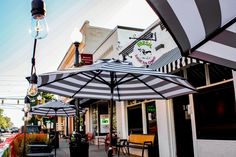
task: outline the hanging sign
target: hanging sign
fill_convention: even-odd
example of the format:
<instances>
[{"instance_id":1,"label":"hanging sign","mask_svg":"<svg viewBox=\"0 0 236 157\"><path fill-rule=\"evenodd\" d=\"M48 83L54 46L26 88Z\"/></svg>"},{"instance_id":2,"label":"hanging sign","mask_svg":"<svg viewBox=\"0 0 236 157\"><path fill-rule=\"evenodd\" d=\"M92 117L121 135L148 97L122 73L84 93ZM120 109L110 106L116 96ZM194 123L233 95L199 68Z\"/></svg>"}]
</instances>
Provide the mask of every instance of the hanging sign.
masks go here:
<instances>
[{"instance_id":1,"label":"hanging sign","mask_svg":"<svg viewBox=\"0 0 236 157\"><path fill-rule=\"evenodd\" d=\"M152 53L154 52L153 49L153 42L151 41L145 40L141 40L137 42L134 46L132 56L132 62L134 66L144 66L153 64L156 60L157 59L155 55Z\"/></svg>"}]
</instances>

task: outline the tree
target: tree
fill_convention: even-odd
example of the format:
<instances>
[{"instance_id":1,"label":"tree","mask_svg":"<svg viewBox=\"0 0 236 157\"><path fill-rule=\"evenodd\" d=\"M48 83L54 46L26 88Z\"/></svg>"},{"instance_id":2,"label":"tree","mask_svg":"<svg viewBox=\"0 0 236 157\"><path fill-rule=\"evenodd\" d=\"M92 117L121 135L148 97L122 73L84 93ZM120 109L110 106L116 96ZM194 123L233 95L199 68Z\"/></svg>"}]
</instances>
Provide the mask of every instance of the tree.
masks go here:
<instances>
[{"instance_id":1,"label":"tree","mask_svg":"<svg viewBox=\"0 0 236 157\"><path fill-rule=\"evenodd\" d=\"M0 109L0 128L7 129L5 128L9 128L13 126L13 123L12 123L10 118L6 116L3 116L3 109Z\"/></svg>"}]
</instances>

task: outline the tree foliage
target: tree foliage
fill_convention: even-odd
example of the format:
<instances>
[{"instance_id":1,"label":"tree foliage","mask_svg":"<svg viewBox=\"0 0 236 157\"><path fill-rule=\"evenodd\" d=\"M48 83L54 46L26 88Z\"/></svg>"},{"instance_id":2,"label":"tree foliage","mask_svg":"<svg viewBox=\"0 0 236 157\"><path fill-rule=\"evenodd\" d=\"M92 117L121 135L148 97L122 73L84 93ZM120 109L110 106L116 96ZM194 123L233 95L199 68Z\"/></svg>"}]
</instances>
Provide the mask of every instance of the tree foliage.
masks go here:
<instances>
[{"instance_id":1,"label":"tree foliage","mask_svg":"<svg viewBox=\"0 0 236 157\"><path fill-rule=\"evenodd\" d=\"M0 128L7 129L5 128L9 128L13 126L13 123L12 123L10 118L6 116L3 115L3 109L0 109Z\"/></svg>"}]
</instances>

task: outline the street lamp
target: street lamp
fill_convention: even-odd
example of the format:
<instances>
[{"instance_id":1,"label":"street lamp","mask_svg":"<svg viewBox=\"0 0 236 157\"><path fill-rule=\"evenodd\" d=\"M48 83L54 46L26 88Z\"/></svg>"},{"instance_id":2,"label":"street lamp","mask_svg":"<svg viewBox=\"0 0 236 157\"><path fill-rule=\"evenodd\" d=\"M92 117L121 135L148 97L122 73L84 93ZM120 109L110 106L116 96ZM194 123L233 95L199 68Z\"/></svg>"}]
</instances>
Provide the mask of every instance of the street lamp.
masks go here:
<instances>
[{"instance_id":1,"label":"street lamp","mask_svg":"<svg viewBox=\"0 0 236 157\"><path fill-rule=\"evenodd\" d=\"M71 35L71 39L73 43L75 46L75 55L74 66L77 67L80 65L79 62L79 49L78 49L80 44L82 40L82 35L79 29L80 28L74 28L74 30Z\"/></svg>"}]
</instances>

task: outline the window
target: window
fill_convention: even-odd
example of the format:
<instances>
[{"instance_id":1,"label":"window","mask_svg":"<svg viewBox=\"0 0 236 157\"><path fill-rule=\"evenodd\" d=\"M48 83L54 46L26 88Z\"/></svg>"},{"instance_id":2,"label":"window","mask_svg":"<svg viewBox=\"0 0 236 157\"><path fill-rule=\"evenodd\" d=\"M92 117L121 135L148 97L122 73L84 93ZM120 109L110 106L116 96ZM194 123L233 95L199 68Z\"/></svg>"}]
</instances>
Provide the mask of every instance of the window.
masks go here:
<instances>
[{"instance_id":1,"label":"window","mask_svg":"<svg viewBox=\"0 0 236 157\"><path fill-rule=\"evenodd\" d=\"M200 139L213 139L232 140L236 140L236 112L235 95L234 91L233 84L232 82L228 82L223 84L211 87L205 88L199 91L199 93L195 94L194 95L194 102L196 121L196 128L197 138Z\"/></svg>"},{"instance_id":2,"label":"window","mask_svg":"<svg viewBox=\"0 0 236 157\"><path fill-rule=\"evenodd\" d=\"M195 87L199 87L204 86L206 85L205 72L204 64L196 64L198 65L191 66L191 67L187 69L187 79L189 83Z\"/></svg>"},{"instance_id":3,"label":"window","mask_svg":"<svg viewBox=\"0 0 236 157\"><path fill-rule=\"evenodd\" d=\"M142 134L143 132L142 116L142 112L141 105L137 105L135 106L130 107L126 108L128 109L128 131L129 135L131 133L138 133Z\"/></svg>"},{"instance_id":4,"label":"window","mask_svg":"<svg viewBox=\"0 0 236 157\"><path fill-rule=\"evenodd\" d=\"M232 77L232 70L229 68L218 65L212 64L210 64L209 67L209 75L211 84L214 83L222 81L229 79L233 78Z\"/></svg>"},{"instance_id":5,"label":"window","mask_svg":"<svg viewBox=\"0 0 236 157\"><path fill-rule=\"evenodd\" d=\"M150 134L157 134L157 123L156 114L156 110L155 101L151 101L153 102L146 103L146 107L147 123L147 133Z\"/></svg>"}]
</instances>

